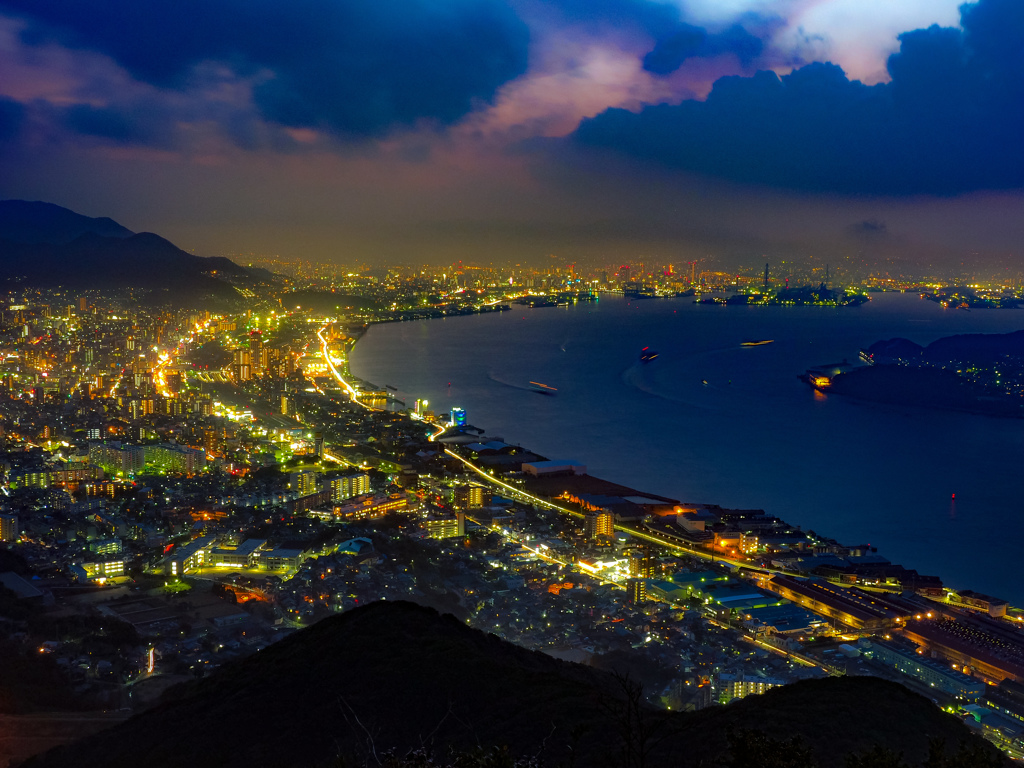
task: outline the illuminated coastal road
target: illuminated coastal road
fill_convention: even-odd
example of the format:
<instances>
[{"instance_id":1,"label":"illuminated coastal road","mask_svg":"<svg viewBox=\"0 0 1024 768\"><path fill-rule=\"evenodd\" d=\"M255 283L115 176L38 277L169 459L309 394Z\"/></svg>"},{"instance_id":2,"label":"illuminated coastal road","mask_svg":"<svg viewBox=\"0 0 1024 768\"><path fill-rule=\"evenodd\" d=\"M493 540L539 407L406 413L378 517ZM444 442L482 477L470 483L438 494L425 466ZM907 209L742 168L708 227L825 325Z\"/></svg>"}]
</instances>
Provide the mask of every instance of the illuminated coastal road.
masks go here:
<instances>
[{"instance_id":1,"label":"illuminated coastal road","mask_svg":"<svg viewBox=\"0 0 1024 768\"><path fill-rule=\"evenodd\" d=\"M615 524L615 529L625 532L631 535L660 545L677 553L688 554L705 560L721 562L734 567L746 567L785 575L785 571L753 565L748 562L714 555L681 546L667 537L661 536L655 532L645 531L629 526ZM452 450L445 447L446 454L461 461L465 466L490 483L510 492L520 498L544 507L578 517L583 517L582 513L553 503L498 479Z\"/></svg>"},{"instance_id":2,"label":"illuminated coastal road","mask_svg":"<svg viewBox=\"0 0 1024 768\"><path fill-rule=\"evenodd\" d=\"M341 384L349 398L353 403L369 411L379 411L383 409L374 408L361 402L356 391L344 378L331 359L327 339L322 335L329 325L325 325L316 332L321 344L322 353L334 378ZM359 466L337 455L325 452L324 457L335 462L352 467ZM430 425L436 428L436 432L428 436L428 440L433 441L447 430L447 426L437 425Z\"/></svg>"},{"instance_id":3,"label":"illuminated coastal road","mask_svg":"<svg viewBox=\"0 0 1024 768\"><path fill-rule=\"evenodd\" d=\"M381 410L367 405L359 400L357 392L343 377L334 364L329 351L328 342L322 333L330 326L326 325L317 331L317 335L321 343L323 357L326 361L334 377L342 386L347 392L352 402L370 411L377 411Z\"/></svg>"}]
</instances>

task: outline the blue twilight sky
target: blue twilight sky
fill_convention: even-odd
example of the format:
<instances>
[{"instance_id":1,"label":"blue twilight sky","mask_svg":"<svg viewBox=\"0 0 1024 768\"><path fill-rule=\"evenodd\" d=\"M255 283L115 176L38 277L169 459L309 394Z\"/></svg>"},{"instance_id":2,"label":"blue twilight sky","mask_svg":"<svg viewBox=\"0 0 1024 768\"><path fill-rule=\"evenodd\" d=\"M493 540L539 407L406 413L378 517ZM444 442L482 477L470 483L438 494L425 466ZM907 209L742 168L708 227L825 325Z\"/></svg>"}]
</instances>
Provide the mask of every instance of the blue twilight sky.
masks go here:
<instances>
[{"instance_id":1,"label":"blue twilight sky","mask_svg":"<svg viewBox=\"0 0 1024 768\"><path fill-rule=\"evenodd\" d=\"M945 0L261 0L0 0L0 197L49 200L90 215L110 215L132 229L156 231L199 253L255 253L346 260L449 261L547 257L674 261L712 256L736 264L794 255L1017 263L1024 241L1024 2L988 0L962 6Z\"/></svg>"}]
</instances>

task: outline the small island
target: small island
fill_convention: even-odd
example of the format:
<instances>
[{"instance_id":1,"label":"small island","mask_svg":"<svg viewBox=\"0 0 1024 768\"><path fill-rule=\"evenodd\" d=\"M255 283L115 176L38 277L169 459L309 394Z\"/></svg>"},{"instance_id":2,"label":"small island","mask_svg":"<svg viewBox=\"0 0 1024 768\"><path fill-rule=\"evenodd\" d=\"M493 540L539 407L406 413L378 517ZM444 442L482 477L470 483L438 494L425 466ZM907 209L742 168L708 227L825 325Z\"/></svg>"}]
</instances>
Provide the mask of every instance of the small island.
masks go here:
<instances>
[{"instance_id":1,"label":"small island","mask_svg":"<svg viewBox=\"0 0 1024 768\"><path fill-rule=\"evenodd\" d=\"M818 391L839 394L875 402L899 405L911 405L1004 417L1024 417L1024 330L1005 334L969 334L946 337L925 346L900 338L880 341L861 351L862 366L840 364L809 369L801 378Z\"/></svg>"},{"instance_id":2,"label":"small island","mask_svg":"<svg viewBox=\"0 0 1024 768\"><path fill-rule=\"evenodd\" d=\"M708 304L754 306L784 305L791 306L827 306L831 307L848 306L855 307L870 301L868 294L849 289L830 289L824 282L819 285L808 285L770 289L766 286L761 292L739 293L728 296L708 296L695 299L695 303Z\"/></svg>"}]
</instances>

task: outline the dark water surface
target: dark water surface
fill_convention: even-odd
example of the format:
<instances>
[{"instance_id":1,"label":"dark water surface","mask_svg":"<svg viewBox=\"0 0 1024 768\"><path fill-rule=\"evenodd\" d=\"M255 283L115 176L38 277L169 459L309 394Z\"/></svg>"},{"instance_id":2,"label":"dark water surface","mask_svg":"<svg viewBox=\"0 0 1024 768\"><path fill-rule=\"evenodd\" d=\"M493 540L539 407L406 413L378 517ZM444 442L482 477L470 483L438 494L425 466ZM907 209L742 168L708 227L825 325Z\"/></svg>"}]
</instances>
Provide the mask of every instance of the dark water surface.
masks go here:
<instances>
[{"instance_id":1,"label":"dark water surface","mask_svg":"<svg viewBox=\"0 0 1024 768\"><path fill-rule=\"evenodd\" d=\"M352 373L377 384L396 386L402 399L427 398L435 411L464 406L470 423L510 442L525 445L552 459L576 459L586 464L590 474L684 501L760 509L848 544L870 543L893 562L943 577L950 587L970 588L1024 604L1024 547L1024 421L877 405L817 394L795 377L809 366L856 359L860 348L897 335L924 344L955 333L1012 331L1024 328L1024 310L945 310L914 295L876 294L872 303L856 308L707 306L684 299L631 301L612 296L567 308L514 308L510 312L373 326L351 354ZM559 389L556 397L544 397L529 390L531 379ZM660 354L652 363L640 364L638 353L646 345ZM744 339L776 339L772 345L742 348Z\"/></svg>"}]
</instances>

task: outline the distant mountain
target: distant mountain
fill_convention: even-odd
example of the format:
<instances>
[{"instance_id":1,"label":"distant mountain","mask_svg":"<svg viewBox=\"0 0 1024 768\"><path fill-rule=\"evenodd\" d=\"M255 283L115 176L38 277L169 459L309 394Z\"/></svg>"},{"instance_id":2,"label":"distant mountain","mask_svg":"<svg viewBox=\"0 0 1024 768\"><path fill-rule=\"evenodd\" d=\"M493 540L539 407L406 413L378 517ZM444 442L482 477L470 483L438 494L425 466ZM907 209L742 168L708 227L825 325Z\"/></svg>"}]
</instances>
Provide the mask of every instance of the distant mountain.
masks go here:
<instances>
[{"instance_id":1,"label":"distant mountain","mask_svg":"<svg viewBox=\"0 0 1024 768\"><path fill-rule=\"evenodd\" d=\"M876 342L866 349L873 362L880 364L917 363L920 359L924 348L915 342L902 338L894 338Z\"/></svg>"},{"instance_id":2,"label":"distant mountain","mask_svg":"<svg viewBox=\"0 0 1024 768\"><path fill-rule=\"evenodd\" d=\"M965 361L982 365L991 365L997 362L1009 359L1021 359L1024 355L1024 330L1000 334L967 334L944 337L933 342L926 347L923 355L926 360L935 364L941 364L953 361Z\"/></svg>"},{"instance_id":3,"label":"distant mountain","mask_svg":"<svg viewBox=\"0 0 1024 768\"><path fill-rule=\"evenodd\" d=\"M46 288L61 287L72 289L141 289L153 292L151 298L179 301L238 298L239 294L232 283L250 284L264 280L224 257L201 258L181 250L168 241L152 233L135 234L110 219L92 219L52 204L20 201L2 201L0 205L0 286L5 279L8 286L23 285Z\"/></svg>"},{"instance_id":4,"label":"distant mountain","mask_svg":"<svg viewBox=\"0 0 1024 768\"><path fill-rule=\"evenodd\" d=\"M9 285L28 285L36 287L63 287L71 289L147 289L167 298L199 297L230 298L238 295L232 286L212 274L217 271L244 273L243 269L226 259L207 259L186 253L156 234L143 233L124 238L104 237L89 232L66 244L25 244L0 242L0 273L6 277Z\"/></svg>"},{"instance_id":5,"label":"distant mountain","mask_svg":"<svg viewBox=\"0 0 1024 768\"><path fill-rule=\"evenodd\" d=\"M828 391L865 400L903 406L925 407L1004 417L1024 418L1024 403L1013 393L1000 386L990 377L987 381L968 369L994 369L1003 365L1014 371L1024 357L1024 330L1000 334L965 334L941 338L924 347L907 339L897 338L876 342L866 349L873 366L856 368L833 377Z\"/></svg>"},{"instance_id":6,"label":"distant mountain","mask_svg":"<svg viewBox=\"0 0 1024 768\"><path fill-rule=\"evenodd\" d=\"M13 243L30 244L66 244L85 234L91 234L115 238L128 238L133 232L109 218L90 218L51 203L19 200L0 201L0 239Z\"/></svg>"},{"instance_id":7,"label":"distant mountain","mask_svg":"<svg viewBox=\"0 0 1024 768\"><path fill-rule=\"evenodd\" d=\"M621 683L606 673L526 650L410 602L378 602L319 622L246 659L225 666L210 677L169 690L161 704L110 729L26 761L24 768L136 768L278 766L385 765L385 753L425 747L441 754L448 748L507 747L509 755L539 755L545 765L610 766L713 765L730 746L730 735L753 729L781 741L800 735L824 767L844 765L846 754L865 751L875 744L900 752L915 765L924 759L931 739L942 738L949 747L968 742L990 756L995 749L971 735L961 722L900 685L874 678L835 678L797 683L727 706L689 714L627 706ZM635 748L638 736L650 751L642 760L622 754L630 738Z\"/></svg>"},{"instance_id":8,"label":"distant mountain","mask_svg":"<svg viewBox=\"0 0 1024 768\"><path fill-rule=\"evenodd\" d=\"M964 362L982 365L990 365L1003 360L1024 358L1024 330L998 334L964 334L945 337L935 340L925 347L903 338L897 338L876 342L866 349L875 363L883 364L919 364L944 365L954 362Z\"/></svg>"}]
</instances>

